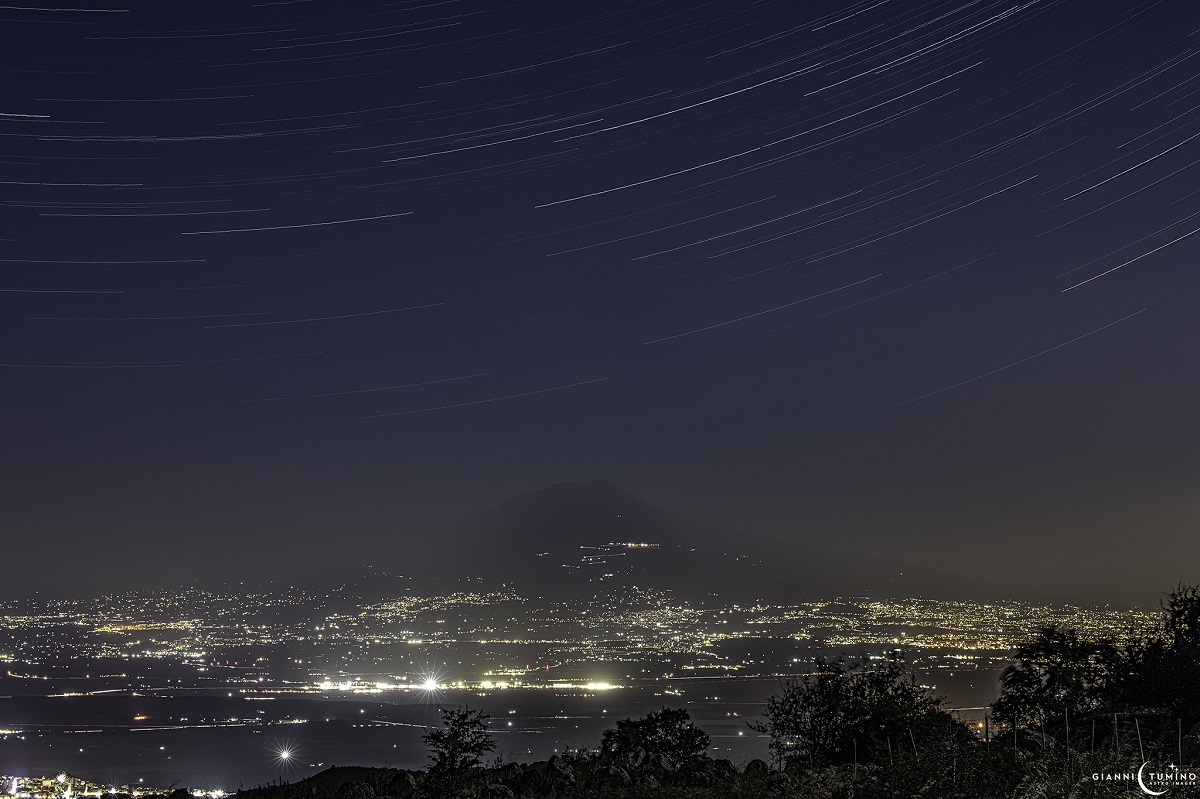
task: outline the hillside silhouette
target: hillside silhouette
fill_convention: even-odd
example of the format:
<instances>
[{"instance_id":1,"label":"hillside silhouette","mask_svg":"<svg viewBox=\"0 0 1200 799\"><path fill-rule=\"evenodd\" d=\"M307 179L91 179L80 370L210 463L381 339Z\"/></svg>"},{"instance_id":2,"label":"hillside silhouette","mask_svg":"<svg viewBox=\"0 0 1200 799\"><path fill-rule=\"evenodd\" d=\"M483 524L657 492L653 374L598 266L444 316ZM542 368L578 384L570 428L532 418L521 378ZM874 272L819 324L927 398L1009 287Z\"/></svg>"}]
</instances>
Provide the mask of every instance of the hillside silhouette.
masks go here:
<instances>
[{"instance_id":1,"label":"hillside silhouette","mask_svg":"<svg viewBox=\"0 0 1200 799\"><path fill-rule=\"evenodd\" d=\"M863 552L850 561L821 548L822 534L799 523L787 545L749 530L733 530L660 507L610 483L599 481L557 484L511 499L470 519L458 535L448 537L457 570L507 584L526 595L560 598L583 597L635 587L668 590L694 600L713 595L740 601L758 599L783 602L838 596L884 596L969 597L986 588L986 583Z\"/></svg>"}]
</instances>

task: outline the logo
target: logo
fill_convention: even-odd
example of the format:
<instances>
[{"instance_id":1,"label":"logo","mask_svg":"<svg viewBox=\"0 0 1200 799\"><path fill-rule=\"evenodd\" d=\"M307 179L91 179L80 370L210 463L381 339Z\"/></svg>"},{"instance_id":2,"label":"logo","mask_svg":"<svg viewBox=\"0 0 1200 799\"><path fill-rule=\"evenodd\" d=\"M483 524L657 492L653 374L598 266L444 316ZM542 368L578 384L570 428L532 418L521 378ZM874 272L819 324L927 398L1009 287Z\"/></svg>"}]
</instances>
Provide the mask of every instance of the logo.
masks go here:
<instances>
[{"instance_id":1,"label":"logo","mask_svg":"<svg viewBox=\"0 0 1200 799\"><path fill-rule=\"evenodd\" d=\"M1173 788L1181 787L1200 788L1200 773L1191 769L1184 770L1173 764L1168 765L1165 769L1148 769L1150 761L1145 761L1136 771L1124 772L1099 772L1091 774L1093 781L1111 783L1119 782L1136 783L1137 787L1147 796L1161 796Z\"/></svg>"}]
</instances>

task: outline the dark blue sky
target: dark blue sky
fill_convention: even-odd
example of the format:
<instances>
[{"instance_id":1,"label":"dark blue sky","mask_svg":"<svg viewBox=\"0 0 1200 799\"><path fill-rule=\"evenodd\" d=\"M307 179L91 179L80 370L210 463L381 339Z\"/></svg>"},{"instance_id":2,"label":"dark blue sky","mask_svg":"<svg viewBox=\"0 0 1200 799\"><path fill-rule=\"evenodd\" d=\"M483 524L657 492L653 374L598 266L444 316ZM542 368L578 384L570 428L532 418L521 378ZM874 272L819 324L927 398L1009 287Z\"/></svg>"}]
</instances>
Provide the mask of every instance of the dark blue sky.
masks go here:
<instances>
[{"instance_id":1,"label":"dark blue sky","mask_svg":"<svg viewBox=\"0 0 1200 799\"><path fill-rule=\"evenodd\" d=\"M2 11L0 377L5 423L0 492L11 593L43 588L50 560L60 586L90 590L140 580L197 582L229 562L286 552L316 562L400 543L420 562L468 512L553 482L604 478L651 501L773 539L784 556L793 540L849 554L869 550L1005 582L1016 596L1151 602L1197 563L1197 302L1200 10L1185 0L975 2L407 2L109 3Z\"/></svg>"}]
</instances>

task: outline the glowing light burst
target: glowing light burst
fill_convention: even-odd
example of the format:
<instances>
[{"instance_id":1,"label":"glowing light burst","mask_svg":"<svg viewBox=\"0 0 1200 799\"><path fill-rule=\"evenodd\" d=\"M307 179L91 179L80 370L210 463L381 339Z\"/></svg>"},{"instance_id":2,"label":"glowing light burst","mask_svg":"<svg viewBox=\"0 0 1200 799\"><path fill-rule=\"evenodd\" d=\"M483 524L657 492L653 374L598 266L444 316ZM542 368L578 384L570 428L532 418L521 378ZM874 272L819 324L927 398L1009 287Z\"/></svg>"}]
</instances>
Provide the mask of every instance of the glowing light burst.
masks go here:
<instances>
[{"instance_id":1,"label":"glowing light burst","mask_svg":"<svg viewBox=\"0 0 1200 799\"><path fill-rule=\"evenodd\" d=\"M271 750L274 760L275 765L279 768L286 774L290 774L298 769L298 747L289 738L282 741L275 741Z\"/></svg>"},{"instance_id":2,"label":"glowing light burst","mask_svg":"<svg viewBox=\"0 0 1200 799\"><path fill-rule=\"evenodd\" d=\"M445 682L447 672L443 667L436 666L428 666L410 678L410 684L427 694L438 695L448 687Z\"/></svg>"},{"instance_id":3,"label":"glowing light burst","mask_svg":"<svg viewBox=\"0 0 1200 799\"><path fill-rule=\"evenodd\" d=\"M448 672L444 667L437 665L426 665L419 671L411 674L408 681L410 686L418 692L419 703L422 707L422 716L425 723L431 724L440 712L440 706L444 703L446 690L452 687L448 681Z\"/></svg>"}]
</instances>

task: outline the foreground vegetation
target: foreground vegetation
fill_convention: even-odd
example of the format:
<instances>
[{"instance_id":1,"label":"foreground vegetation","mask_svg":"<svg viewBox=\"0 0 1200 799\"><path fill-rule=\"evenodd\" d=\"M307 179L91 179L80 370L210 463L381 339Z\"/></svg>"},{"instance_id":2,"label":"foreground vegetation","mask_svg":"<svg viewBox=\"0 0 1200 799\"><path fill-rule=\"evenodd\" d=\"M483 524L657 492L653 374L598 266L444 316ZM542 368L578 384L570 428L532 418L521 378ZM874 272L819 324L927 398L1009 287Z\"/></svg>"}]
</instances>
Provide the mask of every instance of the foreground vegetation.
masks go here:
<instances>
[{"instance_id":1,"label":"foreground vegetation","mask_svg":"<svg viewBox=\"0 0 1200 799\"><path fill-rule=\"evenodd\" d=\"M495 749L485 713L468 709L445 710L442 727L425 733L431 764L424 770L334 768L295 784L275 785L239 792L241 799L357 799L458 797L480 799L528 797L633 797L847 799L1096 797L1141 795L1135 783L1098 780L1097 775L1131 772L1149 761L1160 771L1200 762L1200 589L1180 586L1165 597L1160 627L1146 636L1084 641L1073 630L1045 629L1018 650L1013 665L1005 671L986 735L964 724L910 674L899 655L880 662L819 661L812 675L784 684L750 728L768 738L769 761L754 760L742 766L707 756L709 737L682 709L664 708L641 719L617 721L594 749L570 751L546 761L523 764L484 761Z\"/></svg>"}]
</instances>

